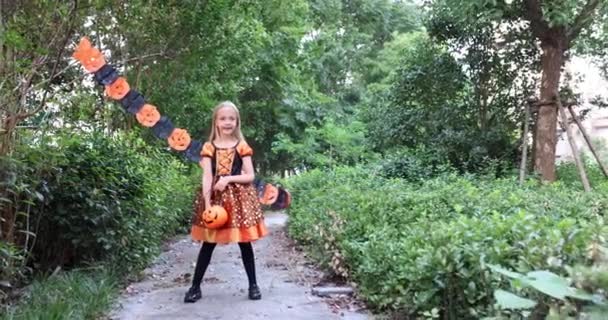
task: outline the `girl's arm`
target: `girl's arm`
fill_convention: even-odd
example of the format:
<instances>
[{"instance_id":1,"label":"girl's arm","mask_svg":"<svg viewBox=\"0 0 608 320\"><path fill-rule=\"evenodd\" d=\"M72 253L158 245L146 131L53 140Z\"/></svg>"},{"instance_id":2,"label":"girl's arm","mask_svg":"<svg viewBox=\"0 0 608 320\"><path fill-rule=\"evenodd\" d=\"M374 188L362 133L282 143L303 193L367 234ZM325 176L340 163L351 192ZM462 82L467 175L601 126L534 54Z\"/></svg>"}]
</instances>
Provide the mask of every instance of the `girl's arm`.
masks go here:
<instances>
[{"instance_id":1,"label":"girl's arm","mask_svg":"<svg viewBox=\"0 0 608 320\"><path fill-rule=\"evenodd\" d=\"M204 198L205 204L205 208L210 208L210 201L211 189L213 182L212 167L211 162L211 158L207 157L203 157L202 162L203 160L203 173L202 177L203 181L202 180Z\"/></svg>"},{"instance_id":2,"label":"girl's arm","mask_svg":"<svg viewBox=\"0 0 608 320\"><path fill-rule=\"evenodd\" d=\"M242 174L238 175L221 177L222 179L226 179L226 183L238 183L245 184L250 183L254 181L255 176L253 168L252 160L250 156L242 157L243 166L242 167Z\"/></svg>"}]
</instances>

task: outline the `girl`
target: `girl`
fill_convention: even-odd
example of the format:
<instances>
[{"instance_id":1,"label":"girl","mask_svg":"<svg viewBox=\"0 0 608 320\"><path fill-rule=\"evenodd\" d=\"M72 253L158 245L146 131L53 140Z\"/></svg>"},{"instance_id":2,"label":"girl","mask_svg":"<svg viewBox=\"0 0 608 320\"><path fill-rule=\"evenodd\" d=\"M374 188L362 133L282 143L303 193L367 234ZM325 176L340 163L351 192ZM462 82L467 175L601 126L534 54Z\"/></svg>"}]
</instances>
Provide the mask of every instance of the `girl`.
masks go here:
<instances>
[{"instance_id":1,"label":"girl","mask_svg":"<svg viewBox=\"0 0 608 320\"><path fill-rule=\"evenodd\" d=\"M256 300L261 299L261 294L256 281L254 255L251 242L264 237L268 232L263 219L263 214L257 196L257 192L252 183L254 179L254 172L251 158L253 151L246 142L241 132L241 123L238 108L231 102L227 101L219 104L214 109L210 136L209 141L205 143L201 151L203 172L202 190L198 193L195 206L191 235L194 240L203 241L195 269L192 286L185 295L184 302L195 302L201 298L200 285L211 258L212 253L217 243L230 243L237 242L240 248L243 262L249 283L249 299ZM228 213L229 217L227 223L219 229L209 229L204 226L200 213L211 205L221 205Z\"/></svg>"}]
</instances>

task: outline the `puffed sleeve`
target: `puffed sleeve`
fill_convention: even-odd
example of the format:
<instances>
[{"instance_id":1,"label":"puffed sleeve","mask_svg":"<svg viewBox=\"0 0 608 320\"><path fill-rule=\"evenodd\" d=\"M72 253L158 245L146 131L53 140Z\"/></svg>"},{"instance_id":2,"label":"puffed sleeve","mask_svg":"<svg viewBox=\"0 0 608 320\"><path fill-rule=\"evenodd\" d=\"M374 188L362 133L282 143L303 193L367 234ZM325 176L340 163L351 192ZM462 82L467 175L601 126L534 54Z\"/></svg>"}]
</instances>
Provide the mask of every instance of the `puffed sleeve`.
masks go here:
<instances>
[{"instance_id":1,"label":"puffed sleeve","mask_svg":"<svg viewBox=\"0 0 608 320\"><path fill-rule=\"evenodd\" d=\"M243 157L248 156L252 156L253 154L253 149L244 141L242 141L238 144L237 149L237 150L240 156Z\"/></svg>"},{"instance_id":2,"label":"puffed sleeve","mask_svg":"<svg viewBox=\"0 0 608 320\"><path fill-rule=\"evenodd\" d=\"M212 144L208 142L206 142L203 146L203 147L201 151L201 156L204 157L208 157L212 158L214 155L214 148Z\"/></svg>"}]
</instances>

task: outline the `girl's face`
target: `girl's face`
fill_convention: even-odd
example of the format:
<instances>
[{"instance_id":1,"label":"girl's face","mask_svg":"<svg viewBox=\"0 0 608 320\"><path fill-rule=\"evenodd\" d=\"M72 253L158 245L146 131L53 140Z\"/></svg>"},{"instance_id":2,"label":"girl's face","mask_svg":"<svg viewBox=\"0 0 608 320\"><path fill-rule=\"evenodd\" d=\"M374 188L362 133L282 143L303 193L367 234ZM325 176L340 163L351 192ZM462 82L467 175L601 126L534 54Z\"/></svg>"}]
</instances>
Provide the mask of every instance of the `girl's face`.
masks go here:
<instances>
[{"instance_id":1,"label":"girl's face","mask_svg":"<svg viewBox=\"0 0 608 320\"><path fill-rule=\"evenodd\" d=\"M237 126L237 119L238 117L236 112L233 108L229 107L223 107L218 110L216 117L216 126L220 136L233 136L234 133Z\"/></svg>"}]
</instances>

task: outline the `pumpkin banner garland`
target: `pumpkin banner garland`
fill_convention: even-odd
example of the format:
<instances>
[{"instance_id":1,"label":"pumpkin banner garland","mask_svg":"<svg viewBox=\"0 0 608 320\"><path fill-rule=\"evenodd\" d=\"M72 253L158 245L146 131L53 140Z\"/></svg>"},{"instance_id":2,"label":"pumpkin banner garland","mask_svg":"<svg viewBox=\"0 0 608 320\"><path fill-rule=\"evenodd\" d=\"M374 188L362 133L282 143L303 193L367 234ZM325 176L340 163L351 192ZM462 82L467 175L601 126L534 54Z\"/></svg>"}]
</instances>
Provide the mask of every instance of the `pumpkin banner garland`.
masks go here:
<instances>
[{"instance_id":1,"label":"pumpkin banner garland","mask_svg":"<svg viewBox=\"0 0 608 320\"><path fill-rule=\"evenodd\" d=\"M78 61L88 73L92 73L97 84L104 86L106 95L111 99L120 102L125 111L135 116L137 120L142 126L150 128L157 138L167 141L170 148L175 151L182 153L187 160L197 162L202 168L202 161L201 152L204 144L199 140L192 140L186 129L176 128L168 117L161 115L156 106L145 102L145 98L141 93L131 88L128 82L124 77L120 76L114 67L106 62L105 58L99 49L94 47L86 36L80 40L73 53L72 57ZM268 205L274 210L284 209L289 207L291 200L291 195L285 189L271 185L256 178L253 183L258 193L258 198L261 204ZM221 222L223 209L225 219L227 219L226 211L222 207L217 208L211 207L203 213L203 217L208 216L211 225L215 226Z\"/></svg>"}]
</instances>

